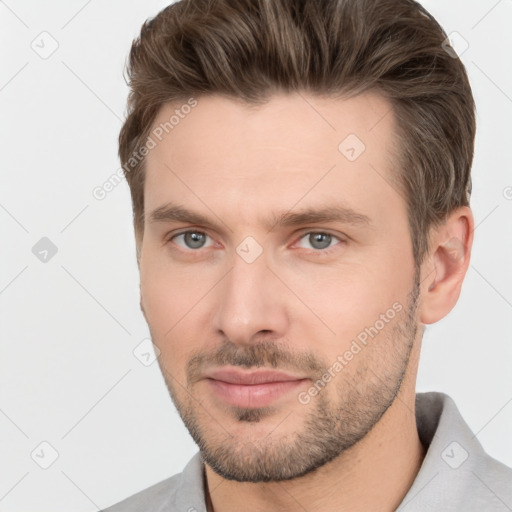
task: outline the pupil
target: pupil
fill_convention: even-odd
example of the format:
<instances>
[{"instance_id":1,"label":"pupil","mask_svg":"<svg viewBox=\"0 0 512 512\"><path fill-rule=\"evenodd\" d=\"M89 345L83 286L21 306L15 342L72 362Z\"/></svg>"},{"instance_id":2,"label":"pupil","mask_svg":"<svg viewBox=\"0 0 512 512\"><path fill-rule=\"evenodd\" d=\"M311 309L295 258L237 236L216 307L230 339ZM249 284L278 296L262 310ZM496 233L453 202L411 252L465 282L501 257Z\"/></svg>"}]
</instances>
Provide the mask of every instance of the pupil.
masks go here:
<instances>
[{"instance_id":1,"label":"pupil","mask_svg":"<svg viewBox=\"0 0 512 512\"><path fill-rule=\"evenodd\" d=\"M316 249L323 249L329 246L332 238L331 235L323 233L315 233L310 235L310 242L312 246Z\"/></svg>"}]
</instances>

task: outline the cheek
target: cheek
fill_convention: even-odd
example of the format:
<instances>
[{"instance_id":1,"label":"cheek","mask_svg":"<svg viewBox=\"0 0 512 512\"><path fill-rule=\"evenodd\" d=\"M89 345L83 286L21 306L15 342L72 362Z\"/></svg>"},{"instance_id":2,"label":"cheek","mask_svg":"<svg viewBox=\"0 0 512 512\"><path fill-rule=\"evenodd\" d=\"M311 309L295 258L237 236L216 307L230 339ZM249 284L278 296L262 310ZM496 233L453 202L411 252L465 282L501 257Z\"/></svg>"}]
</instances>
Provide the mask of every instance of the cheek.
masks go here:
<instances>
[{"instance_id":1,"label":"cheek","mask_svg":"<svg viewBox=\"0 0 512 512\"><path fill-rule=\"evenodd\" d=\"M162 275L154 270L143 272L141 266L141 296L144 307L146 319L150 329L152 340L160 352L159 361L164 377L167 381L172 377L183 385L185 384L184 368L188 359L187 352L190 346L186 337L190 332L185 328L187 318L185 305L188 301L182 292L181 288L172 275Z\"/></svg>"},{"instance_id":2,"label":"cheek","mask_svg":"<svg viewBox=\"0 0 512 512\"><path fill-rule=\"evenodd\" d=\"M178 285L172 275L168 273L160 272L157 267L152 265L146 261L141 267L141 298L145 311L147 320L151 327L153 332L159 337L173 326L178 319L180 301L182 300L182 294L178 293Z\"/></svg>"},{"instance_id":3,"label":"cheek","mask_svg":"<svg viewBox=\"0 0 512 512\"><path fill-rule=\"evenodd\" d=\"M322 269L309 275L306 281L304 275L296 276L294 289L305 305L321 319L317 321L312 314L296 316L298 324L302 324L301 331L310 330L309 335L324 340L325 346L331 357L347 349L353 339L366 329L381 320L381 315L385 315L391 308L391 317L395 317L395 308L406 308L408 297L413 281L413 269L411 263L410 276L407 262L396 263L388 256L389 260L377 259L339 267L334 269ZM320 332L326 333L320 336Z\"/></svg>"},{"instance_id":4,"label":"cheek","mask_svg":"<svg viewBox=\"0 0 512 512\"><path fill-rule=\"evenodd\" d=\"M147 319L155 333L161 334L166 332L178 322L200 299L204 294L201 277L192 268L184 268L170 263L170 259L165 255L165 249L156 250L148 246L142 254L140 265L140 279L141 297L145 310Z\"/></svg>"},{"instance_id":5,"label":"cheek","mask_svg":"<svg viewBox=\"0 0 512 512\"><path fill-rule=\"evenodd\" d=\"M182 373L191 353L197 351L199 341L204 338L204 332L205 325L204 318L199 318L204 312L208 298L208 291L212 286L212 279L205 275L201 275L197 270L180 268L171 265L158 255L149 256L147 252L141 260L140 271L140 285L141 299L144 307L146 320L150 328L153 341L159 349L161 354L160 358L162 363L171 374L176 377Z\"/></svg>"},{"instance_id":6,"label":"cheek","mask_svg":"<svg viewBox=\"0 0 512 512\"><path fill-rule=\"evenodd\" d=\"M370 282L362 277L360 278L352 272L350 276L338 276L323 283L317 280L314 288L308 297L304 291L303 297L307 297L307 305L322 319L323 323L331 332L326 331L327 336L323 339L332 341L328 342L328 346L336 351L343 351L354 337L379 315L381 309L381 300L379 300L379 291L376 283Z\"/></svg>"}]
</instances>

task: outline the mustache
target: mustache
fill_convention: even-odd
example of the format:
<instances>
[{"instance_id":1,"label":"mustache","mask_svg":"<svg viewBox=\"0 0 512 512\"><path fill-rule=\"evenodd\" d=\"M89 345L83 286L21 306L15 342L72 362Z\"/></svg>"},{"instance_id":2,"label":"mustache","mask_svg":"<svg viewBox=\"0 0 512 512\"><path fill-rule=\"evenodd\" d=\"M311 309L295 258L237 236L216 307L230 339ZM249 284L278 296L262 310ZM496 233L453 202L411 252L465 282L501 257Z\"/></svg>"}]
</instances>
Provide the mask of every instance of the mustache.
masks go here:
<instances>
[{"instance_id":1,"label":"mustache","mask_svg":"<svg viewBox=\"0 0 512 512\"><path fill-rule=\"evenodd\" d=\"M301 373L311 373L315 375L321 375L329 368L312 352L304 352L300 353L294 352L285 347L270 340L263 341L248 345L237 345L229 340L224 340L218 348L208 351L203 351L194 355L189 361L186 368L187 384L189 386L200 380L205 368L213 366L223 366L228 365L237 367L252 368L264 367L276 369L297 371Z\"/></svg>"}]
</instances>

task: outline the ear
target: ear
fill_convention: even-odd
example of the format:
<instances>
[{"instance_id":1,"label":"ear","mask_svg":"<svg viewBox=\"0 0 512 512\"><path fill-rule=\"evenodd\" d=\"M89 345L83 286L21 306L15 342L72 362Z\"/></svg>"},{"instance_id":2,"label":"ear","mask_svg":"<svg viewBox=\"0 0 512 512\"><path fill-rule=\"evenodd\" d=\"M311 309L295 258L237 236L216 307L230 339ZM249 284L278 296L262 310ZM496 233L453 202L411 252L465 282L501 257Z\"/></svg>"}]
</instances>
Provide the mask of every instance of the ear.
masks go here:
<instances>
[{"instance_id":1,"label":"ear","mask_svg":"<svg viewBox=\"0 0 512 512\"><path fill-rule=\"evenodd\" d=\"M459 297L463 281L468 268L473 240L474 224L474 218L469 207L464 206L453 211L444 223L432 229L429 253L421 267L421 289L422 297L419 315L420 322L424 324L432 324L446 316L454 307Z\"/></svg>"}]
</instances>

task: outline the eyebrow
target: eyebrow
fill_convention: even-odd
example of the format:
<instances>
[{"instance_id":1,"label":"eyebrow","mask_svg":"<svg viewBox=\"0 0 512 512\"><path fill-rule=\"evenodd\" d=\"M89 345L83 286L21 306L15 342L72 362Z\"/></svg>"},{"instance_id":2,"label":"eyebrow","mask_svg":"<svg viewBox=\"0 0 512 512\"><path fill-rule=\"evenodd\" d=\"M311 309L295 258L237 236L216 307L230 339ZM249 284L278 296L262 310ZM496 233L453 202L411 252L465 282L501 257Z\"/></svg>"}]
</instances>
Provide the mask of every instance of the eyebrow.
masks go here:
<instances>
[{"instance_id":1,"label":"eyebrow","mask_svg":"<svg viewBox=\"0 0 512 512\"><path fill-rule=\"evenodd\" d=\"M337 222L357 226L365 225L372 226L371 218L348 207L339 205L334 206L310 207L294 211L288 211L277 214L272 214L264 220L264 224L269 231L277 227L294 227L302 225L333 222ZM149 223L164 223L179 222L216 227L218 227L218 224L202 214L172 203L168 203L153 210L147 217Z\"/></svg>"}]
</instances>

